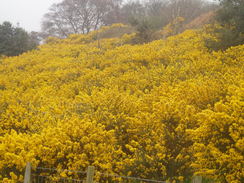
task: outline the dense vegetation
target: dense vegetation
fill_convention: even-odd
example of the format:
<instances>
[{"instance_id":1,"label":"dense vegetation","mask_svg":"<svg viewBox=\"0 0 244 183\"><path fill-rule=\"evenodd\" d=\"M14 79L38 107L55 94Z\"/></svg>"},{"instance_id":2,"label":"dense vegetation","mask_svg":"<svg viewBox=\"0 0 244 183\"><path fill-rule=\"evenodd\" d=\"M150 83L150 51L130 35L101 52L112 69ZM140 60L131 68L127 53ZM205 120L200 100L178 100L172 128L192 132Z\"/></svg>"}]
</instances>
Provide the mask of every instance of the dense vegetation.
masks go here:
<instances>
[{"instance_id":1,"label":"dense vegetation","mask_svg":"<svg viewBox=\"0 0 244 183\"><path fill-rule=\"evenodd\" d=\"M33 166L52 167L63 169L85 170L88 165L94 165L98 171L162 180L168 179L181 181L190 177L195 173L223 182L243 183L244 107L244 79L243 75L244 59L244 45L229 48L225 51L211 51L206 46L206 40L218 41L210 32L211 26L200 30L188 30L179 35L141 45L130 45L136 35L132 34L116 38L97 39L97 34L104 34L114 28L123 25L113 25L85 35L71 35L66 39L49 38L46 44L40 46L38 50L31 51L16 57L5 58L0 60L0 178L4 182L17 182L23 180L23 170L27 162L31 162ZM97 178L101 182L105 180L97 174ZM63 176L69 176L64 172L59 172Z\"/></svg>"},{"instance_id":2,"label":"dense vegetation","mask_svg":"<svg viewBox=\"0 0 244 183\"><path fill-rule=\"evenodd\" d=\"M219 29L214 30L216 31L217 36L221 41L213 46L216 49L226 49L231 46L235 46L237 45L244 44L244 1L242 0L220 0L220 7L218 11L216 13L216 20L223 26Z\"/></svg>"}]
</instances>

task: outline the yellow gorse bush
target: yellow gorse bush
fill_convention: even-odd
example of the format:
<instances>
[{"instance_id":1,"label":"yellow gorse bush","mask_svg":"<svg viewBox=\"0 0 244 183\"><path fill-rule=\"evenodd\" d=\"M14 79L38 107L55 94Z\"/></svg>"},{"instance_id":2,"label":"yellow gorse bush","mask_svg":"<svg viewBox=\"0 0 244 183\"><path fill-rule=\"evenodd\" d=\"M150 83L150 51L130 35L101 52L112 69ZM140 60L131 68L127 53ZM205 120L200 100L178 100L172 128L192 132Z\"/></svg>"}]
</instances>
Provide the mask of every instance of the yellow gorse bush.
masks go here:
<instances>
[{"instance_id":1,"label":"yellow gorse bush","mask_svg":"<svg viewBox=\"0 0 244 183\"><path fill-rule=\"evenodd\" d=\"M14 182L23 181L23 171L27 162L31 162L34 168L39 167L52 167L60 169L85 170L88 165L94 165L98 171L161 180L180 180L189 178L194 173L224 181L240 183L243 179L244 171L243 167L244 131L243 109L244 105L244 80L243 76L244 45L233 47L223 52L210 52L205 45L205 39L216 39L203 30L188 30L179 35L141 45L129 45L134 35L125 35L119 38L110 38L98 40L96 35L111 29L106 27L86 35L72 35L68 38L63 40L51 38L37 50L28 52L16 57L0 58L0 180L4 182ZM61 176L67 176L65 172L61 172ZM123 26L115 24L112 28ZM102 181L107 181L100 177L96 177Z\"/></svg>"}]
</instances>

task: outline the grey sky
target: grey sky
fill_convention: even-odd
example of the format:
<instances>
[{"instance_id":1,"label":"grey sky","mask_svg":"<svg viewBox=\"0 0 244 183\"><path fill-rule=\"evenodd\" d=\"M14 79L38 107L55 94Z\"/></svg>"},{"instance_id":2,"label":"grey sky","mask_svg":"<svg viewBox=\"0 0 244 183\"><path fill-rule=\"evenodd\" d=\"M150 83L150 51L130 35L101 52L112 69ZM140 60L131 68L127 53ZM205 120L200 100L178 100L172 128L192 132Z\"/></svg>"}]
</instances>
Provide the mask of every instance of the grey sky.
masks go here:
<instances>
[{"instance_id":1,"label":"grey sky","mask_svg":"<svg viewBox=\"0 0 244 183\"><path fill-rule=\"evenodd\" d=\"M54 3L61 2L61 0L0 0L0 24L4 21L9 21L15 25L19 22L20 26L21 27L22 27L28 31L39 31L40 29L41 20L44 14L48 12L49 7Z\"/></svg>"}]
</instances>

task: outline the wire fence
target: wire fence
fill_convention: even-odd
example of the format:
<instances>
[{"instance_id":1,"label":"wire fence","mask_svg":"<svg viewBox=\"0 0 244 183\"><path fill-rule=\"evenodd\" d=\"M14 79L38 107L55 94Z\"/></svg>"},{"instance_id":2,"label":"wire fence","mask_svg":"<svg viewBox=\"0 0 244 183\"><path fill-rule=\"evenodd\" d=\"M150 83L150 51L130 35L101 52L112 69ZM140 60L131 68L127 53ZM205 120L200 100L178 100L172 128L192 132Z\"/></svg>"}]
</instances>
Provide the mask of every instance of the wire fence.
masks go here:
<instances>
[{"instance_id":1,"label":"wire fence","mask_svg":"<svg viewBox=\"0 0 244 183\"><path fill-rule=\"evenodd\" d=\"M56 178L51 178L50 176L38 175L33 175L32 183L83 183L86 181L82 180L67 178L60 178L62 177Z\"/></svg>"},{"instance_id":2,"label":"wire fence","mask_svg":"<svg viewBox=\"0 0 244 183\"><path fill-rule=\"evenodd\" d=\"M31 172L31 183L84 183L86 178L87 172L88 171L84 171L66 170L50 168L38 167L36 169Z\"/></svg>"},{"instance_id":3,"label":"wire fence","mask_svg":"<svg viewBox=\"0 0 244 183\"><path fill-rule=\"evenodd\" d=\"M42 167L38 167L32 170L31 164L27 163L24 180L24 183L99 183L97 182L104 183L170 183L167 181L155 180L151 179L136 177L113 174L96 171L94 166L89 166L86 171L69 170L65 169L46 168ZM207 182L200 176L194 176L190 182L193 183L202 183Z\"/></svg>"},{"instance_id":4,"label":"wire fence","mask_svg":"<svg viewBox=\"0 0 244 183\"><path fill-rule=\"evenodd\" d=\"M111 174L107 173L96 172L96 174L105 179L110 180L112 179L113 181L111 182L118 182L135 183L166 183L166 181L162 181L149 179L142 178L129 176L124 176L115 174Z\"/></svg>"},{"instance_id":5,"label":"wire fence","mask_svg":"<svg viewBox=\"0 0 244 183\"><path fill-rule=\"evenodd\" d=\"M32 169L30 163L28 166L28 163L26 167L25 178L25 182L23 183L96 183L100 182L113 183L166 183L166 181L162 181L143 178L138 177L126 176L115 174L105 173L97 171L95 173L95 169L93 166L89 166L87 170L87 171L66 170L51 168L38 167L33 170Z\"/></svg>"}]
</instances>

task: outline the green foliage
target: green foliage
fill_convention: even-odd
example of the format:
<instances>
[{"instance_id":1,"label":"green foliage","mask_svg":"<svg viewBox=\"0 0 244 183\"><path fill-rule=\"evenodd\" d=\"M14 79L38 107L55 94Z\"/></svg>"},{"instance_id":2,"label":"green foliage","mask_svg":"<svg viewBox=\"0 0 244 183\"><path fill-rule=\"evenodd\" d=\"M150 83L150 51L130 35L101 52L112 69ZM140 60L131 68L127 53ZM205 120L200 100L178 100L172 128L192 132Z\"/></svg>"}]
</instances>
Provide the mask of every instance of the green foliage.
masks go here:
<instances>
[{"instance_id":1,"label":"green foliage","mask_svg":"<svg viewBox=\"0 0 244 183\"><path fill-rule=\"evenodd\" d=\"M216 29L216 34L218 34L218 36L217 36L221 41L220 43L216 45L214 44L211 46L218 50L220 49L224 50L231 46L233 46L240 45L244 43L244 1L242 0L220 0L221 6L221 8L217 11L216 20L221 24L222 28L220 29Z\"/></svg>"},{"instance_id":2,"label":"green foliage","mask_svg":"<svg viewBox=\"0 0 244 183\"><path fill-rule=\"evenodd\" d=\"M154 34L156 30L154 25L153 22L148 19L147 19L141 18L143 19L132 19L131 22L132 26L135 26L137 31L137 33L134 39L134 43L138 44L139 43L146 43L151 41L154 40Z\"/></svg>"},{"instance_id":3,"label":"green foliage","mask_svg":"<svg viewBox=\"0 0 244 183\"><path fill-rule=\"evenodd\" d=\"M244 35L242 34L241 34L234 29L227 28L223 26L215 25L208 25L208 29L210 27L212 27L210 31L209 29L209 33L213 35L218 40L208 39L206 41L206 46L211 50L216 50L214 51L221 50L225 50L230 47L233 46L235 46L243 44L244 39Z\"/></svg>"},{"instance_id":4,"label":"green foliage","mask_svg":"<svg viewBox=\"0 0 244 183\"><path fill-rule=\"evenodd\" d=\"M229 25L230 27L235 26L236 30L241 33L244 33L244 1L242 0L221 0L221 8L218 12L217 18L221 23Z\"/></svg>"},{"instance_id":5,"label":"green foliage","mask_svg":"<svg viewBox=\"0 0 244 183\"><path fill-rule=\"evenodd\" d=\"M13 56L19 55L20 54L26 51L30 50L34 48L38 45L38 42L36 38L33 33L30 35L23 29L18 27L14 27L10 22L5 22L1 25L0 26L0 55Z\"/></svg>"}]
</instances>

